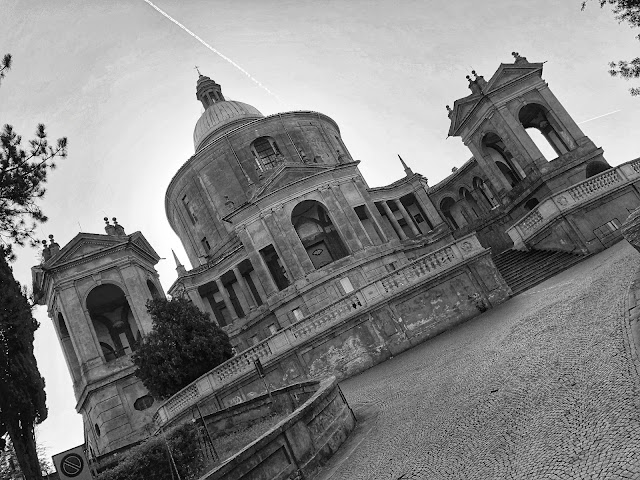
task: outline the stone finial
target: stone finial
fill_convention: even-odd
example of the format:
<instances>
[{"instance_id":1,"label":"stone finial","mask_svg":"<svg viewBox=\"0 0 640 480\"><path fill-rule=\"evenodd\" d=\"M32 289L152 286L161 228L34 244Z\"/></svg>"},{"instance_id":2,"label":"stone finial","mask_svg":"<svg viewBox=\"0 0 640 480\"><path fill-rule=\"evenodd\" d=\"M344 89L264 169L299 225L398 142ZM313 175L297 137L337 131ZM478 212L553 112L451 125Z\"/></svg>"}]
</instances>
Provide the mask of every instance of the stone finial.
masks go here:
<instances>
[{"instance_id":1,"label":"stone finial","mask_svg":"<svg viewBox=\"0 0 640 480\"><path fill-rule=\"evenodd\" d=\"M407 165L399 154L398 153L398 158L399 158L404 169L406 177L408 177L414 175L414 173Z\"/></svg>"},{"instance_id":2,"label":"stone finial","mask_svg":"<svg viewBox=\"0 0 640 480\"><path fill-rule=\"evenodd\" d=\"M446 108L448 112L448 117L451 118L452 118L453 114L454 114L454 110L448 105L446 105Z\"/></svg>"},{"instance_id":3,"label":"stone finial","mask_svg":"<svg viewBox=\"0 0 640 480\"><path fill-rule=\"evenodd\" d=\"M338 161L341 164L346 162L342 161L344 160L345 156L340 150L341 149L336 149L336 150Z\"/></svg>"},{"instance_id":4,"label":"stone finial","mask_svg":"<svg viewBox=\"0 0 640 480\"><path fill-rule=\"evenodd\" d=\"M466 77L469 83L469 88L472 92L472 94L480 94L481 90L478 84L473 80L471 78L468 74Z\"/></svg>"},{"instance_id":5,"label":"stone finial","mask_svg":"<svg viewBox=\"0 0 640 480\"><path fill-rule=\"evenodd\" d=\"M526 57L521 56L518 52L512 52L512 56L514 57L515 61L514 63L516 64L521 63L529 63Z\"/></svg>"},{"instance_id":6,"label":"stone finial","mask_svg":"<svg viewBox=\"0 0 640 480\"><path fill-rule=\"evenodd\" d=\"M50 259L52 255L50 249L47 244L47 242L46 240L42 240L43 250L42 254L45 262Z\"/></svg>"},{"instance_id":7,"label":"stone finial","mask_svg":"<svg viewBox=\"0 0 640 480\"><path fill-rule=\"evenodd\" d=\"M59 252L60 248L59 244L54 241L54 237L51 233L48 237L50 243L49 248L51 255L52 256Z\"/></svg>"},{"instance_id":8,"label":"stone finial","mask_svg":"<svg viewBox=\"0 0 640 480\"><path fill-rule=\"evenodd\" d=\"M474 80L478 86L482 89L487 85L487 83L483 76L477 74L475 70L472 70L472 74L473 74L475 78Z\"/></svg>"},{"instance_id":9,"label":"stone finial","mask_svg":"<svg viewBox=\"0 0 640 480\"><path fill-rule=\"evenodd\" d=\"M176 270L178 274L179 277L187 274L186 269L181 263L173 249L172 248L172 252L176 265Z\"/></svg>"},{"instance_id":10,"label":"stone finial","mask_svg":"<svg viewBox=\"0 0 640 480\"><path fill-rule=\"evenodd\" d=\"M459 168L454 166L451 171L453 172L451 173L455 173L458 169Z\"/></svg>"},{"instance_id":11,"label":"stone finial","mask_svg":"<svg viewBox=\"0 0 640 480\"><path fill-rule=\"evenodd\" d=\"M115 236L126 236L126 234L124 228L125 227L123 227L117 223L117 221L116 217L112 217L112 221L114 222Z\"/></svg>"},{"instance_id":12,"label":"stone finial","mask_svg":"<svg viewBox=\"0 0 640 480\"><path fill-rule=\"evenodd\" d=\"M109 222L109 221L108 217L104 217L105 224L106 224L104 228L106 233L111 236L115 236L116 234L116 230L115 226L111 225Z\"/></svg>"}]
</instances>

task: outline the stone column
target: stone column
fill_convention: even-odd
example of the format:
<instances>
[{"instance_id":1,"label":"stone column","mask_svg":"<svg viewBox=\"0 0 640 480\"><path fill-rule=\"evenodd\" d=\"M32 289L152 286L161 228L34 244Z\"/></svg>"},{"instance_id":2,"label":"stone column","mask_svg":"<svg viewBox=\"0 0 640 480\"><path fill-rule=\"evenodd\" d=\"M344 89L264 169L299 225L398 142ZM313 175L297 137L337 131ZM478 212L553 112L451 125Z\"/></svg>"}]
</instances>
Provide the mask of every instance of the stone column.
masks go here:
<instances>
[{"instance_id":1,"label":"stone column","mask_svg":"<svg viewBox=\"0 0 640 480\"><path fill-rule=\"evenodd\" d=\"M571 148L575 148L578 138L586 137L580 128L551 91L546 84L537 89L546 102L549 108L555 115L572 139L574 144Z\"/></svg>"},{"instance_id":2,"label":"stone column","mask_svg":"<svg viewBox=\"0 0 640 480\"><path fill-rule=\"evenodd\" d=\"M291 247L285 235L282 231L273 213L273 212L267 214L262 218L265 226L270 233L274 241L274 248L281 253L281 260L285 266L286 266L291 278L290 283L305 277L305 272L301 264L298 256Z\"/></svg>"},{"instance_id":3,"label":"stone column","mask_svg":"<svg viewBox=\"0 0 640 480\"><path fill-rule=\"evenodd\" d=\"M360 221L352 206L347 201L339 185L331 185L331 191L338 203L344 207L343 211L354 232L356 237L364 248L365 247L373 244L366 231Z\"/></svg>"},{"instance_id":4,"label":"stone column","mask_svg":"<svg viewBox=\"0 0 640 480\"><path fill-rule=\"evenodd\" d=\"M421 234L421 233L415 224L413 219L406 209L402 203L400 199L393 199L390 201L394 202L400 211L403 217L409 226L413 233L417 236Z\"/></svg>"},{"instance_id":5,"label":"stone column","mask_svg":"<svg viewBox=\"0 0 640 480\"><path fill-rule=\"evenodd\" d=\"M377 208L374 203L370 198L368 193L365 187L359 178L353 180L355 185L364 201L375 229L380 239L380 244L387 243L389 239L384 231L382 218Z\"/></svg>"},{"instance_id":6,"label":"stone column","mask_svg":"<svg viewBox=\"0 0 640 480\"><path fill-rule=\"evenodd\" d=\"M99 349L94 333L91 319L87 312L79 300L78 293L72 284L65 288L60 287L59 294L60 298L59 302L63 311L63 315L79 360L82 370L87 370L96 365L102 363Z\"/></svg>"},{"instance_id":7,"label":"stone column","mask_svg":"<svg viewBox=\"0 0 640 480\"><path fill-rule=\"evenodd\" d=\"M241 288L244 296L246 300L249 305L250 309L254 309L257 305L255 300L245 279L242 275L237 265L233 267L233 271L237 281Z\"/></svg>"},{"instance_id":8,"label":"stone column","mask_svg":"<svg viewBox=\"0 0 640 480\"><path fill-rule=\"evenodd\" d=\"M425 190L425 189L422 185L414 191L414 193L416 200L431 223L435 227L440 224L445 223L442 217Z\"/></svg>"},{"instance_id":9,"label":"stone column","mask_svg":"<svg viewBox=\"0 0 640 480\"><path fill-rule=\"evenodd\" d=\"M284 215L284 209L277 209L274 213L277 222L296 258L297 262L301 267L305 276L316 269L315 268L291 221L290 217Z\"/></svg>"},{"instance_id":10,"label":"stone column","mask_svg":"<svg viewBox=\"0 0 640 480\"><path fill-rule=\"evenodd\" d=\"M322 198L327 207L328 212L334 225L344 242L350 254L362 249L362 245L336 198L330 188L321 189L320 192Z\"/></svg>"},{"instance_id":11,"label":"stone column","mask_svg":"<svg viewBox=\"0 0 640 480\"><path fill-rule=\"evenodd\" d=\"M474 157L487 176L489 180L494 186L499 196L502 192L511 190L511 187L507 180L497 166L491 159L487 160L482 153L480 148L476 145L474 141L470 139L465 143L472 153Z\"/></svg>"},{"instance_id":12,"label":"stone column","mask_svg":"<svg viewBox=\"0 0 640 480\"><path fill-rule=\"evenodd\" d=\"M216 278L215 281L216 284L222 297L226 307L233 321L235 321L239 318L232 303L228 293L222 282L221 278Z\"/></svg>"},{"instance_id":13,"label":"stone column","mask_svg":"<svg viewBox=\"0 0 640 480\"><path fill-rule=\"evenodd\" d=\"M397 220L393 214L386 201L382 201L381 203L389 220L397 233L401 240L405 240L408 238L402 229Z\"/></svg>"},{"instance_id":14,"label":"stone column","mask_svg":"<svg viewBox=\"0 0 640 480\"><path fill-rule=\"evenodd\" d=\"M125 293L130 307L138 324L138 328L144 333L149 333L152 329L153 325L152 320L145 307L146 302L151 296L146 283L146 277L140 273L140 269L132 264L130 264L120 268L120 275L127 289Z\"/></svg>"},{"instance_id":15,"label":"stone column","mask_svg":"<svg viewBox=\"0 0 640 480\"><path fill-rule=\"evenodd\" d=\"M239 228L237 232L241 241L243 244L249 260L267 296L267 297L279 291L268 268L261 255L256 249L250 236L245 228Z\"/></svg>"},{"instance_id":16,"label":"stone column","mask_svg":"<svg viewBox=\"0 0 640 480\"><path fill-rule=\"evenodd\" d=\"M523 152L532 160L536 166L540 168L547 163L544 156L537 146L533 141L519 120L515 118L505 104L498 108L499 115L509 129L505 128L506 137L503 140L510 150L514 148ZM508 140L515 145L509 148ZM526 168L523 164L522 169ZM515 155L516 151L511 153Z\"/></svg>"}]
</instances>

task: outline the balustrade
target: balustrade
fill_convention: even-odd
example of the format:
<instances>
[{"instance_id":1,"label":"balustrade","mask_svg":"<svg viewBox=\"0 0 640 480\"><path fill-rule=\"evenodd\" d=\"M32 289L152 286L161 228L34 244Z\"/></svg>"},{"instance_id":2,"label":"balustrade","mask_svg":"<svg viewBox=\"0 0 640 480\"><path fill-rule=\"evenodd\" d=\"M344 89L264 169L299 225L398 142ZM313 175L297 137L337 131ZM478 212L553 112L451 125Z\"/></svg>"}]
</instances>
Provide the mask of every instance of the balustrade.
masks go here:
<instances>
[{"instance_id":1,"label":"balustrade","mask_svg":"<svg viewBox=\"0 0 640 480\"><path fill-rule=\"evenodd\" d=\"M198 387L198 383L207 378L215 390L230 382L237 377L254 369L254 359L259 358L263 364L277 352L299 343L360 311L368 306L363 291L373 285L369 284L317 312L289 326L263 341L238 354L217 367L170 398L167 402L160 406L153 418L157 424L161 425L211 392L201 392ZM456 243L460 245L452 249L453 244L427 254L373 282L384 295L375 298L376 303L399 291L448 269L463 261L459 248L473 253L475 249L483 253L483 248L474 245L475 240L468 240L464 237Z\"/></svg>"}]
</instances>

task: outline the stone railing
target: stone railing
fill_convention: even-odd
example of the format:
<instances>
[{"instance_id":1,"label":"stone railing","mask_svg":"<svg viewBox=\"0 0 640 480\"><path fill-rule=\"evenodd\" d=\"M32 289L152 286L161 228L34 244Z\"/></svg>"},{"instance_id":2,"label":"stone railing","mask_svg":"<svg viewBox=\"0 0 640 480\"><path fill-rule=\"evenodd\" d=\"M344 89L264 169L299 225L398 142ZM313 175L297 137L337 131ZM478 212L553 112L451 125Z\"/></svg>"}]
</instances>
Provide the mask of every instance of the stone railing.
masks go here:
<instances>
[{"instance_id":1,"label":"stone railing","mask_svg":"<svg viewBox=\"0 0 640 480\"><path fill-rule=\"evenodd\" d=\"M363 310L383 301L414 285L452 269L468 260L486 252L475 235L471 234L435 251L422 256L392 272L388 273L320 310L297 322L284 328L270 337L238 354L199 378L173 396L159 407L153 418L157 425L162 425L169 421L182 411L241 376L254 369L254 360L259 358L263 364L275 356L290 349L336 324L356 315Z\"/></svg>"},{"instance_id":2,"label":"stone railing","mask_svg":"<svg viewBox=\"0 0 640 480\"><path fill-rule=\"evenodd\" d=\"M515 250L525 248L526 241L551 222L565 212L592 200L603 196L618 188L636 181L640 180L640 159L636 159L589 178L557 193L539 203L534 209L507 230L507 232L513 241Z\"/></svg>"}]
</instances>

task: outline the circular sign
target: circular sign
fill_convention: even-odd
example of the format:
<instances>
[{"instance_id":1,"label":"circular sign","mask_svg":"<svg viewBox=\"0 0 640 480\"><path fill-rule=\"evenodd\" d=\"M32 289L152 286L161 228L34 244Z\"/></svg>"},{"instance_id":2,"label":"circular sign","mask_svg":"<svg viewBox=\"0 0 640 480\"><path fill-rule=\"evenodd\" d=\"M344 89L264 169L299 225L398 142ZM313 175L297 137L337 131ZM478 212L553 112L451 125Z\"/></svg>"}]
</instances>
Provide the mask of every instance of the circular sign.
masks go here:
<instances>
[{"instance_id":1,"label":"circular sign","mask_svg":"<svg viewBox=\"0 0 640 480\"><path fill-rule=\"evenodd\" d=\"M84 464L83 460L81 456L75 453L70 453L62 458L60 465L63 474L68 477L72 478L77 476L82 472Z\"/></svg>"}]
</instances>

